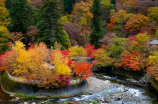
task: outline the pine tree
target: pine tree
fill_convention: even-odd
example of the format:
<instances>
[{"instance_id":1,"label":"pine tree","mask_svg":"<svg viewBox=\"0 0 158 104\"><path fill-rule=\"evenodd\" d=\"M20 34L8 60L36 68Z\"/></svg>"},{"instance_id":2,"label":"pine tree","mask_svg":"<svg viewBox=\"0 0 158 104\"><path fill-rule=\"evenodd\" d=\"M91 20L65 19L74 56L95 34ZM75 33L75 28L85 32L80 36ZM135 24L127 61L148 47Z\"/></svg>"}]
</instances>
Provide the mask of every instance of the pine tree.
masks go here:
<instances>
[{"instance_id":1,"label":"pine tree","mask_svg":"<svg viewBox=\"0 0 158 104\"><path fill-rule=\"evenodd\" d=\"M60 0L46 0L42 6L39 13L39 21L37 25L40 30L40 36L38 37L38 41L40 41L45 42L48 47L49 47L53 46L55 42L61 43L63 45L67 44L66 45L70 44L70 40L69 39L64 39L62 38L66 37L68 38L68 34L63 31L63 27L62 27L63 25L57 21L60 19L61 15L60 6L60 2L61 4ZM67 36L65 36L66 34Z\"/></svg>"},{"instance_id":2,"label":"pine tree","mask_svg":"<svg viewBox=\"0 0 158 104\"><path fill-rule=\"evenodd\" d=\"M33 9L27 2L27 0L16 0L12 1L9 11L10 15L10 16L12 19L11 23L8 28L10 28L8 29L12 32L22 32L24 35L27 31L27 27L29 27L32 23L33 25L33 16L34 14Z\"/></svg>"},{"instance_id":3,"label":"pine tree","mask_svg":"<svg viewBox=\"0 0 158 104\"><path fill-rule=\"evenodd\" d=\"M7 20L7 18L9 15L6 8L5 8L3 0L0 0L0 52L4 52L4 51L7 46L6 44L9 38L9 32L7 28L6 28L10 22L10 21L9 17Z\"/></svg>"},{"instance_id":4,"label":"pine tree","mask_svg":"<svg viewBox=\"0 0 158 104\"><path fill-rule=\"evenodd\" d=\"M98 48L99 45L98 42L99 39L103 38L103 34L101 26L101 15L102 13L100 5L99 0L94 0L93 3L92 10L91 11L93 15L93 18L91 20L91 27L93 30L93 31L90 35L90 43L94 45L96 49L97 48Z\"/></svg>"}]
</instances>

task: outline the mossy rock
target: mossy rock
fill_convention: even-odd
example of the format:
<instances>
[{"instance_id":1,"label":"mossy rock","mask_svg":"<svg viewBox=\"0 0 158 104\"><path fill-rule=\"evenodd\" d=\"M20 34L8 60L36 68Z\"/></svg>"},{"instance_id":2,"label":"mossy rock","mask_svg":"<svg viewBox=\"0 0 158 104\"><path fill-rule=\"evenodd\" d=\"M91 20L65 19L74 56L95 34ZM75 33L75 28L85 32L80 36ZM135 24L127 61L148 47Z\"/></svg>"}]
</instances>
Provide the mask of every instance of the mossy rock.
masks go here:
<instances>
[{"instance_id":1,"label":"mossy rock","mask_svg":"<svg viewBox=\"0 0 158 104\"><path fill-rule=\"evenodd\" d=\"M23 98L32 98L32 99L36 97L32 95L26 95L19 93L15 93L16 96Z\"/></svg>"},{"instance_id":2,"label":"mossy rock","mask_svg":"<svg viewBox=\"0 0 158 104\"><path fill-rule=\"evenodd\" d=\"M158 92L158 82L154 79L152 79L151 84Z\"/></svg>"},{"instance_id":3,"label":"mossy rock","mask_svg":"<svg viewBox=\"0 0 158 104\"><path fill-rule=\"evenodd\" d=\"M1 82L2 90L3 88L4 92L8 93L9 92L15 94L17 96L19 96L23 98L44 98L44 97L48 98L52 98L67 97L72 96L76 94L78 94L87 89L88 88L88 84L87 81L81 81L80 83L67 85L63 87L54 89L50 88L49 89L39 88L38 87L34 85L30 85L16 82L9 79L7 73L5 72L3 72L1 80L2 80Z\"/></svg>"},{"instance_id":4,"label":"mossy rock","mask_svg":"<svg viewBox=\"0 0 158 104\"><path fill-rule=\"evenodd\" d=\"M9 92L11 92L9 91L13 92L17 89L20 89L22 84L20 83L18 83L9 79L7 73L5 71L2 73L1 80L1 85L3 89Z\"/></svg>"}]
</instances>

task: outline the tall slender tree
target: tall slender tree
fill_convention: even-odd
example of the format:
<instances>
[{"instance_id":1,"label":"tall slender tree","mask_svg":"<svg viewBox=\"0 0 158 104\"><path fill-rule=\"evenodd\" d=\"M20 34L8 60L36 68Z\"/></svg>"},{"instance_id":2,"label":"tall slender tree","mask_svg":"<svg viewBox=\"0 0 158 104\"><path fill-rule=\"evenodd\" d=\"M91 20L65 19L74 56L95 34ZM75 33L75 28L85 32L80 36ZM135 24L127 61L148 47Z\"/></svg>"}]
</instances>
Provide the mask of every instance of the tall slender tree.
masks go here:
<instances>
[{"instance_id":1,"label":"tall slender tree","mask_svg":"<svg viewBox=\"0 0 158 104\"><path fill-rule=\"evenodd\" d=\"M24 35L27 31L27 27L29 27L33 22L33 16L34 14L32 6L26 1L28 0L14 0L11 2L11 6L8 8L10 8L9 10L10 16L12 19L11 23L8 28L10 28L8 29L12 32L22 32Z\"/></svg>"},{"instance_id":2,"label":"tall slender tree","mask_svg":"<svg viewBox=\"0 0 158 104\"><path fill-rule=\"evenodd\" d=\"M69 48L70 44L70 41L68 35L64 30L62 26L63 26L58 20L60 19L61 15L60 6L60 2L61 4L60 0L46 0L42 6L39 13L39 20L38 25L37 23L39 30L40 28L40 36L38 38L39 41L45 42L48 47L52 46L56 42L60 43L65 46L66 44Z\"/></svg>"},{"instance_id":3,"label":"tall slender tree","mask_svg":"<svg viewBox=\"0 0 158 104\"><path fill-rule=\"evenodd\" d=\"M102 15L101 7L99 1L100 0L94 0L93 3L92 10L91 11L93 15L93 18L91 20L91 27L93 30L93 31L90 35L90 43L94 45L96 49L97 48L98 48L99 45L98 40L102 38L103 38L103 34L101 26L101 13Z\"/></svg>"}]
</instances>

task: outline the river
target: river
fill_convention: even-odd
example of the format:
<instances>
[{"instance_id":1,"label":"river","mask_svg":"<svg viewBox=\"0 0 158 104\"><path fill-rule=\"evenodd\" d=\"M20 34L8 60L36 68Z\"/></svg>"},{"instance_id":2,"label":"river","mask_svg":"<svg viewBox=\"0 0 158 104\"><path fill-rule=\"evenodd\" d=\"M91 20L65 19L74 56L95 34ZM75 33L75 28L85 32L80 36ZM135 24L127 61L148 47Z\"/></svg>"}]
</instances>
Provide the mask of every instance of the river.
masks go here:
<instances>
[{"instance_id":1,"label":"river","mask_svg":"<svg viewBox=\"0 0 158 104\"><path fill-rule=\"evenodd\" d=\"M0 104L52 104L56 103L65 104L83 104L87 103L98 104L96 103L103 104L158 104L158 95L156 91L153 88L149 87L140 87L128 84L127 83L127 79L119 77L119 76L103 73L101 74L95 73L94 72L92 77L88 78L89 88L85 91L83 91L81 95L79 95L67 98L55 99L20 99L19 97L11 96L3 92L1 88L0 89Z\"/></svg>"}]
</instances>

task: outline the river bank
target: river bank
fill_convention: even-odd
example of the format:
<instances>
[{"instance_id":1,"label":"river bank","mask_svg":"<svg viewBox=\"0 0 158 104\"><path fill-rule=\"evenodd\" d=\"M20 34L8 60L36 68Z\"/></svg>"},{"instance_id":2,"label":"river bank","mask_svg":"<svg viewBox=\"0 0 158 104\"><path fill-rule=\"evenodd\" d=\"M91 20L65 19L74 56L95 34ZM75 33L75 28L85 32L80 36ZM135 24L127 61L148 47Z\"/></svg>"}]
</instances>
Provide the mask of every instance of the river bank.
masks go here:
<instances>
[{"instance_id":1,"label":"river bank","mask_svg":"<svg viewBox=\"0 0 158 104\"><path fill-rule=\"evenodd\" d=\"M12 103L16 103L18 102L22 104L32 104L33 102L37 104L77 104L88 103L111 104L157 104L156 96L151 93L147 90L139 87L133 86L129 86L115 82L103 78L97 78L97 73L94 73L93 76L88 78L87 80L89 87L79 95L74 96L66 98L59 98L55 99L51 98L30 99L21 99L20 97L10 96L10 99L9 99L7 104ZM113 78L112 76L105 75L103 74L104 77ZM1 102L5 102L3 99ZM122 80L120 79L116 78L118 79L116 80Z\"/></svg>"}]
</instances>

